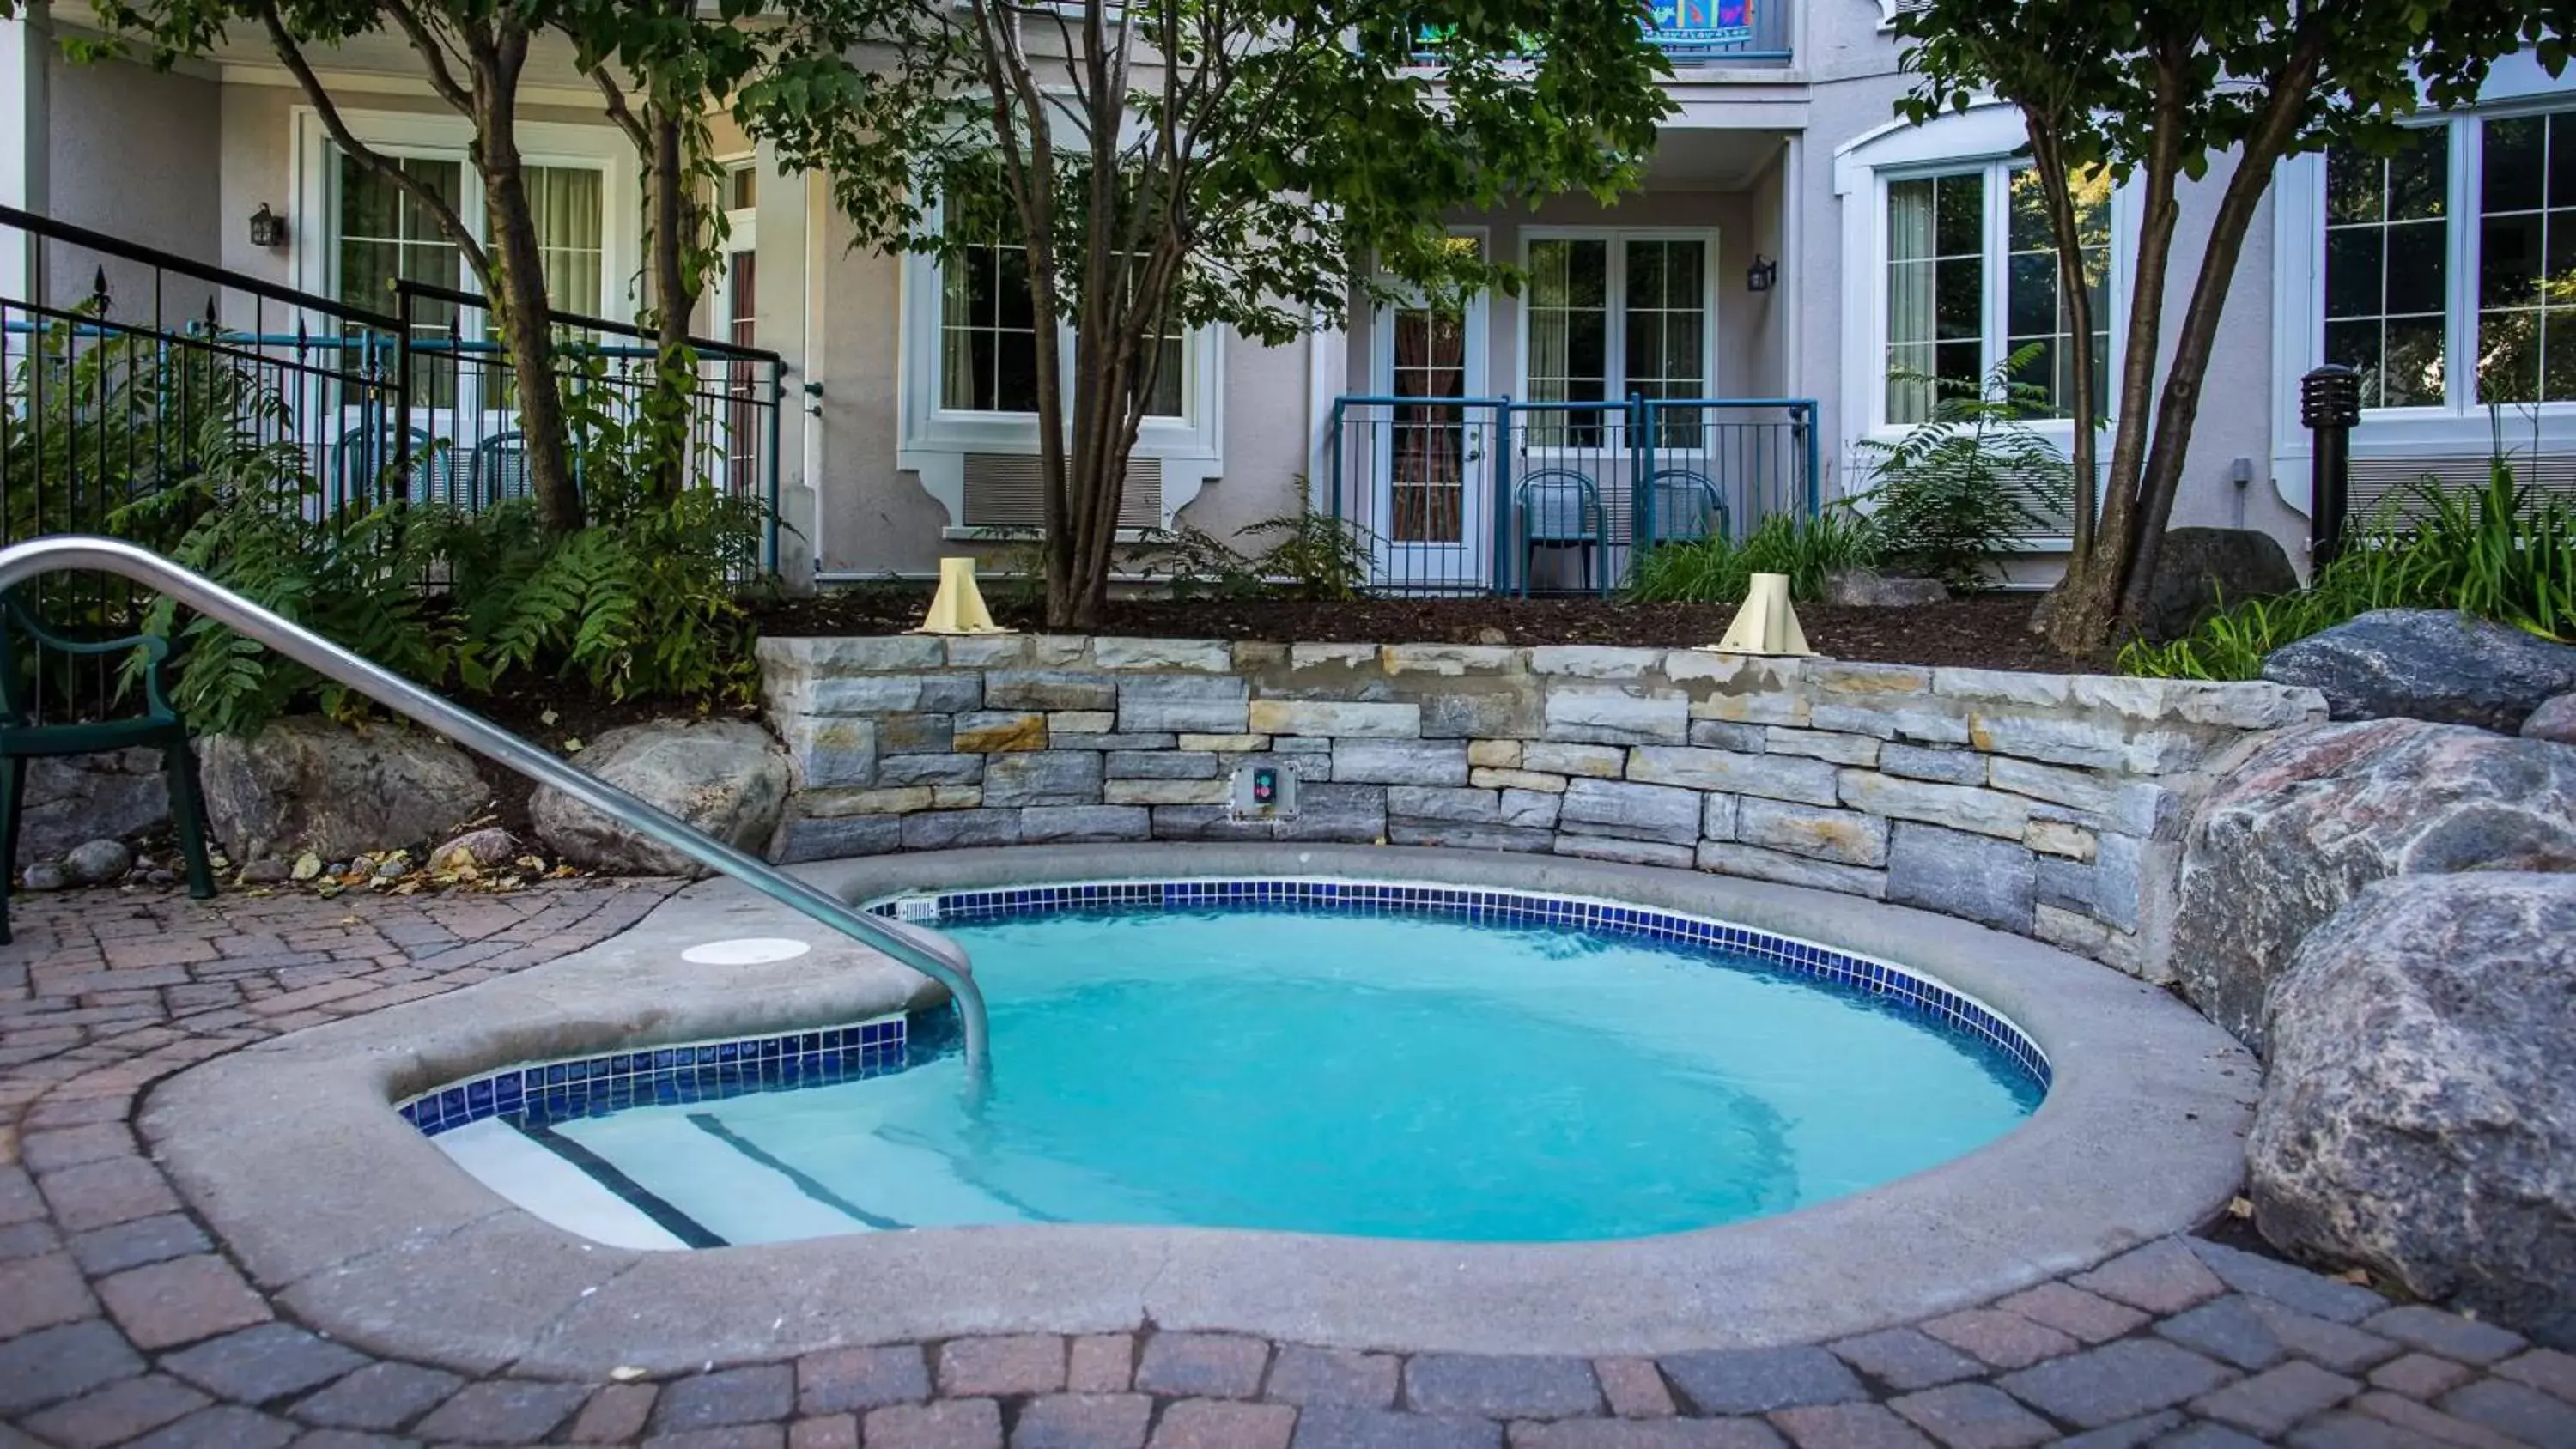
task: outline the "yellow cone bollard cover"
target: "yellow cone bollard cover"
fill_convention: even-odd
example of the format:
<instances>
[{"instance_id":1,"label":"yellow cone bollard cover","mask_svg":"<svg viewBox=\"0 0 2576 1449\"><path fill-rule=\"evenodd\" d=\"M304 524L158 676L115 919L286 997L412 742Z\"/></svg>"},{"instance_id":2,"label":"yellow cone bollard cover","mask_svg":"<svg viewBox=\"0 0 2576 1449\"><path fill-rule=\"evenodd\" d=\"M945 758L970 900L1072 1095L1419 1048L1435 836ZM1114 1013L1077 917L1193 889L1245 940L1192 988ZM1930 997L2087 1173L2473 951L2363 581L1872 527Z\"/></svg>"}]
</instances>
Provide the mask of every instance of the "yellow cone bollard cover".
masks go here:
<instances>
[{"instance_id":1,"label":"yellow cone bollard cover","mask_svg":"<svg viewBox=\"0 0 2576 1449\"><path fill-rule=\"evenodd\" d=\"M981 596L975 580L975 560L970 557L945 557L941 559L938 588L922 626L912 632L937 635L994 634L1011 632L995 624Z\"/></svg>"},{"instance_id":2,"label":"yellow cone bollard cover","mask_svg":"<svg viewBox=\"0 0 2576 1449\"><path fill-rule=\"evenodd\" d=\"M1811 656L1814 652L1808 645L1790 600L1788 576L1774 573L1755 573L1751 578L1746 599L1721 642L1703 648L1709 652L1775 656Z\"/></svg>"}]
</instances>

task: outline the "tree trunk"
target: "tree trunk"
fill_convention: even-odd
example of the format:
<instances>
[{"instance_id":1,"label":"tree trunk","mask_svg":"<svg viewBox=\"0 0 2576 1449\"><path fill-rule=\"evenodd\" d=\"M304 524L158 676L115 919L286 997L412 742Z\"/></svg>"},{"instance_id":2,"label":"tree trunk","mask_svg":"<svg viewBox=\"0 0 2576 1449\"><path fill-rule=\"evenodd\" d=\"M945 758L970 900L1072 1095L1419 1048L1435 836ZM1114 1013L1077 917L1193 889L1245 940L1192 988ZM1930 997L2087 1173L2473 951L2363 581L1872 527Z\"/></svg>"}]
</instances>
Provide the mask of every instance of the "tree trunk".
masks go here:
<instances>
[{"instance_id":1,"label":"tree trunk","mask_svg":"<svg viewBox=\"0 0 2576 1449\"><path fill-rule=\"evenodd\" d=\"M2162 335L2161 320L2179 208L2176 192L2182 163L2178 132L2183 61L2194 43L2188 38L2169 49L2159 65L2159 105L2143 174L2142 216L2122 360L2112 455L2089 553L2075 556L2041 612L2049 643L2068 653L2089 654L2106 647L2116 632L2137 523L2138 487L2148 437Z\"/></svg>"},{"instance_id":2,"label":"tree trunk","mask_svg":"<svg viewBox=\"0 0 2576 1449\"><path fill-rule=\"evenodd\" d=\"M657 103L648 108L646 120L652 139L648 183L652 188L653 288L657 335L652 493L666 502L677 499L686 481L685 456L696 368L689 344L690 324L699 296L686 255L696 241L696 209L689 201L681 121L675 110Z\"/></svg>"},{"instance_id":3,"label":"tree trunk","mask_svg":"<svg viewBox=\"0 0 2576 1449\"><path fill-rule=\"evenodd\" d=\"M2119 599L2119 620L2132 624L2145 615L2165 531L2176 498L2223 309L2241 259L2244 241L2278 164L2295 134L2298 106L2277 99L2241 150L2216 212L2193 293L2177 337L2175 353L2158 406L2154 439L2141 480L2141 505L2131 559ZM2301 97L2317 80L2318 65L2304 46L2274 80L2275 98Z\"/></svg>"},{"instance_id":4,"label":"tree trunk","mask_svg":"<svg viewBox=\"0 0 2576 1449\"><path fill-rule=\"evenodd\" d=\"M491 321L500 332L510 362L518 425L531 489L546 529L561 533L581 528L585 520L584 502L573 472L559 381L556 374L541 249L526 193L522 160L515 139L515 60L507 60L477 86L477 129L473 158L484 185L493 282L489 297Z\"/></svg>"}]
</instances>

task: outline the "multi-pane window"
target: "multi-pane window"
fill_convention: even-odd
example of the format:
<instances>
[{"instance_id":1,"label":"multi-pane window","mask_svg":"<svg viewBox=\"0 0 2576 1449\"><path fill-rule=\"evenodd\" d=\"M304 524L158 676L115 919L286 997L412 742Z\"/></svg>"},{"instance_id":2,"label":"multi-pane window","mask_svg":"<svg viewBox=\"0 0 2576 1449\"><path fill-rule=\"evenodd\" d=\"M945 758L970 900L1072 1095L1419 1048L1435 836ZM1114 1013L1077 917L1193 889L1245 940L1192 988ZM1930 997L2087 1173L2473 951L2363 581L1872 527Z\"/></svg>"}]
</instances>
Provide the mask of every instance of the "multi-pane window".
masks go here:
<instances>
[{"instance_id":1,"label":"multi-pane window","mask_svg":"<svg viewBox=\"0 0 2576 1449\"><path fill-rule=\"evenodd\" d=\"M402 280L456 290L469 287L461 249L444 231L428 208L390 177L336 150L338 193L334 254L339 298L381 312L395 308L394 283ZM588 314L602 308L605 267L603 173L595 168L531 165L523 170L549 301L557 309ZM471 173L463 160L403 155L391 159L398 170L430 191L478 235L488 236L478 189L467 186ZM422 297L412 307L415 333L435 339L461 328L464 342L484 346L481 316L461 317L454 303ZM416 400L434 409L455 406L462 373L475 370L461 357L420 369L413 378ZM509 406L506 377L497 377L483 404ZM348 361L354 370L369 360L353 353Z\"/></svg>"},{"instance_id":2,"label":"multi-pane window","mask_svg":"<svg viewBox=\"0 0 2576 1449\"><path fill-rule=\"evenodd\" d=\"M430 212L406 190L370 166L335 151L339 162L338 291L341 300L381 310L392 306L392 284L399 279L458 289L465 283L460 248L445 235ZM551 303L564 310L593 314L602 306L605 247L602 172L595 168L533 165L522 171ZM430 190L479 233L480 208L466 198L467 167L461 160L409 156L392 158L398 169ZM440 311L436 325L444 329L446 313ZM421 316L433 314L423 303Z\"/></svg>"},{"instance_id":3,"label":"multi-pane window","mask_svg":"<svg viewBox=\"0 0 2576 1449\"><path fill-rule=\"evenodd\" d=\"M1616 233L1602 236L1538 236L1527 243L1525 374L1527 398L1540 403L1596 403L1638 396L1660 399L1700 398L1709 392L1709 246L1705 238ZM1538 446L1598 446L1604 439L1604 415L1581 410L1531 416L1527 441Z\"/></svg>"},{"instance_id":4,"label":"multi-pane window","mask_svg":"<svg viewBox=\"0 0 2576 1449\"><path fill-rule=\"evenodd\" d=\"M941 315L941 407L952 411L994 413L1034 413L1038 408L1036 323L1024 248L1011 241L967 244L947 262L944 273ZM1172 329L1159 338L1160 354L1146 416L1182 417L1185 397L1186 333Z\"/></svg>"},{"instance_id":5,"label":"multi-pane window","mask_svg":"<svg viewBox=\"0 0 2576 1449\"><path fill-rule=\"evenodd\" d=\"M1703 397L1708 392L1703 344L1707 329L1706 247L1697 240L1637 239L1626 242L1625 392L1655 399Z\"/></svg>"},{"instance_id":6,"label":"multi-pane window","mask_svg":"<svg viewBox=\"0 0 2576 1449\"><path fill-rule=\"evenodd\" d=\"M1943 396L1976 395L1989 374L2026 350L2031 354L2012 374L2015 381L2037 390L2031 411L2039 417L2063 417L2072 414L2073 343L2049 214L2035 173L1999 162L1956 171L1894 180L1887 185L1885 421L1900 426L1928 421ZM2089 343L2097 364L2095 401L2107 396L2111 188L2106 174L2074 177L2073 189L2086 281L2095 308Z\"/></svg>"},{"instance_id":7,"label":"multi-pane window","mask_svg":"<svg viewBox=\"0 0 2576 1449\"><path fill-rule=\"evenodd\" d=\"M2329 153L2325 234L2325 355L2327 360L2361 371L2364 407L2437 406L2445 401L2449 240L2449 148L2445 129L2413 131L2398 152L2386 158L2344 149Z\"/></svg>"},{"instance_id":8,"label":"multi-pane window","mask_svg":"<svg viewBox=\"0 0 2576 1449\"><path fill-rule=\"evenodd\" d=\"M2480 181L2480 240L2477 377L2481 400L2508 404L2576 400L2576 113L2488 119L2484 124L2484 163Z\"/></svg>"},{"instance_id":9,"label":"multi-pane window","mask_svg":"<svg viewBox=\"0 0 2576 1449\"><path fill-rule=\"evenodd\" d=\"M1892 424L1909 424L1928 420L1944 385L1975 388L1987 367L1985 318L1986 172L1981 170L1895 181L1888 186L1887 417Z\"/></svg>"},{"instance_id":10,"label":"multi-pane window","mask_svg":"<svg viewBox=\"0 0 2576 1449\"><path fill-rule=\"evenodd\" d=\"M2014 371L2014 382L2037 390L2042 416L2071 417L2074 397L2072 325L2061 284L2055 238L2038 172L2022 169L2011 176L2005 311L2005 358L2031 353L2031 359ZM2082 275L2091 304L2091 347L2093 363L2093 398L2098 414L2107 407L2109 366L2110 177L2108 171L2096 170L2070 179L2081 246Z\"/></svg>"},{"instance_id":11,"label":"multi-pane window","mask_svg":"<svg viewBox=\"0 0 2576 1449\"><path fill-rule=\"evenodd\" d=\"M1399 403L1392 423L1389 540L1401 543L1456 543L1462 541L1468 448L1464 410L1459 404L1444 402ZM1454 399L1463 395L1466 376L1466 330L1464 314L1452 305L1395 307L1390 318L1392 348L1391 391L1399 399Z\"/></svg>"},{"instance_id":12,"label":"multi-pane window","mask_svg":"<svg viewBox=\"0 0 2576 1449\"><path fill-rule=\"evenodd\" d=\"M1035 413L1038 405L1037 338L1024 249L1015 245L976 243L961 248L946 264L941 318L942 406L954 411Z\"/></svg>"},{"instance_id":13,"label":"multi-pane window","mask_svg":"<svg viewBox=\"0 0 2576 1449\"><path fill-rule=\"evenodd\" d=\"M2576 111L2463 116L2411 129L2391 155L2339 149L2325 156L2321 234L2322 360L2360 370L2365 407L2431 409L2469 416L2489 407L2576 403Z\"/></svg>"}]
</instances>

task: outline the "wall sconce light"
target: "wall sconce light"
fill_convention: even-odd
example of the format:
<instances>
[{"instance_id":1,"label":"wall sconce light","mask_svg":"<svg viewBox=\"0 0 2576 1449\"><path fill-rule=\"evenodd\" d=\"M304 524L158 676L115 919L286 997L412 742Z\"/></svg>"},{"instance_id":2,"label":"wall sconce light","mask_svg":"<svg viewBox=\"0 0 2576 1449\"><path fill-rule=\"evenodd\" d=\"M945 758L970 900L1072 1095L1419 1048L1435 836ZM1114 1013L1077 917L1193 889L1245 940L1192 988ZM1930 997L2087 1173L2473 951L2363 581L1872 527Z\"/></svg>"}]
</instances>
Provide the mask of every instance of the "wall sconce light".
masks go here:
<instances>
[{"instance_id":1,"label":"wall sconce light","mask_svg":"<svg viewBox=\"0 0 2576 1449\"><path fill-rule=\"evenodd\" d=\"M281 246L286 242L288 231L286 219L272 211L268 204L262 203L249 220L249 236L252 246L263 249L271 249Z\"/></svg>"},{"instance_id":2,"label":"wall sconce light","mask_svg":"<svg viewBox=\"0 0 2576 1449\"><path fill-rule=\"evenodd\" d=\"M1747 271L1747 284L1750 291L1757 293L1768 292L1775 286L1778 274L1778 262L1758 253Z\"/></svg>"}]
</instances>

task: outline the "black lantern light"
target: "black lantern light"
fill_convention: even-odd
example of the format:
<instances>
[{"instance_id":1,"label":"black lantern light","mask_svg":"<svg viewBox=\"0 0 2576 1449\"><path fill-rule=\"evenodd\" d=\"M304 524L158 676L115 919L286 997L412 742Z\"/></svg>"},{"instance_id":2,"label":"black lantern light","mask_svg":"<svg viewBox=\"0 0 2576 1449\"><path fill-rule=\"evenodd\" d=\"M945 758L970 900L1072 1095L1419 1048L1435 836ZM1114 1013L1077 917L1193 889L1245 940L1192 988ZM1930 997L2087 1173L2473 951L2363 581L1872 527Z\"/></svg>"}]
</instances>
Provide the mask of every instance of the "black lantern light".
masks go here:
<instances>
[{"instance_id":1,"label":"black lantern light","mask_svg":"<svg viewBox=\"0 0 2576 1449\"><path fill-rule=\"evenodd\" d=\"M1756 293L1768 292L1775 286L1778 274L1778 262L1758 253L1747 270L1747 289Z\"/></svg>"},{"instance_id":2,"label":"black lantern light","mask_svg":"<svg viewBox=\"0 0 2576 1449\"><path fill-rule=\"evenodd\" d=\"M249 220L249 235L252 246L263 249L271 249L281 246L286 242L288 229L285 218L275 213L268 204L262 203Z\"/></svg>"}]
</instances>

